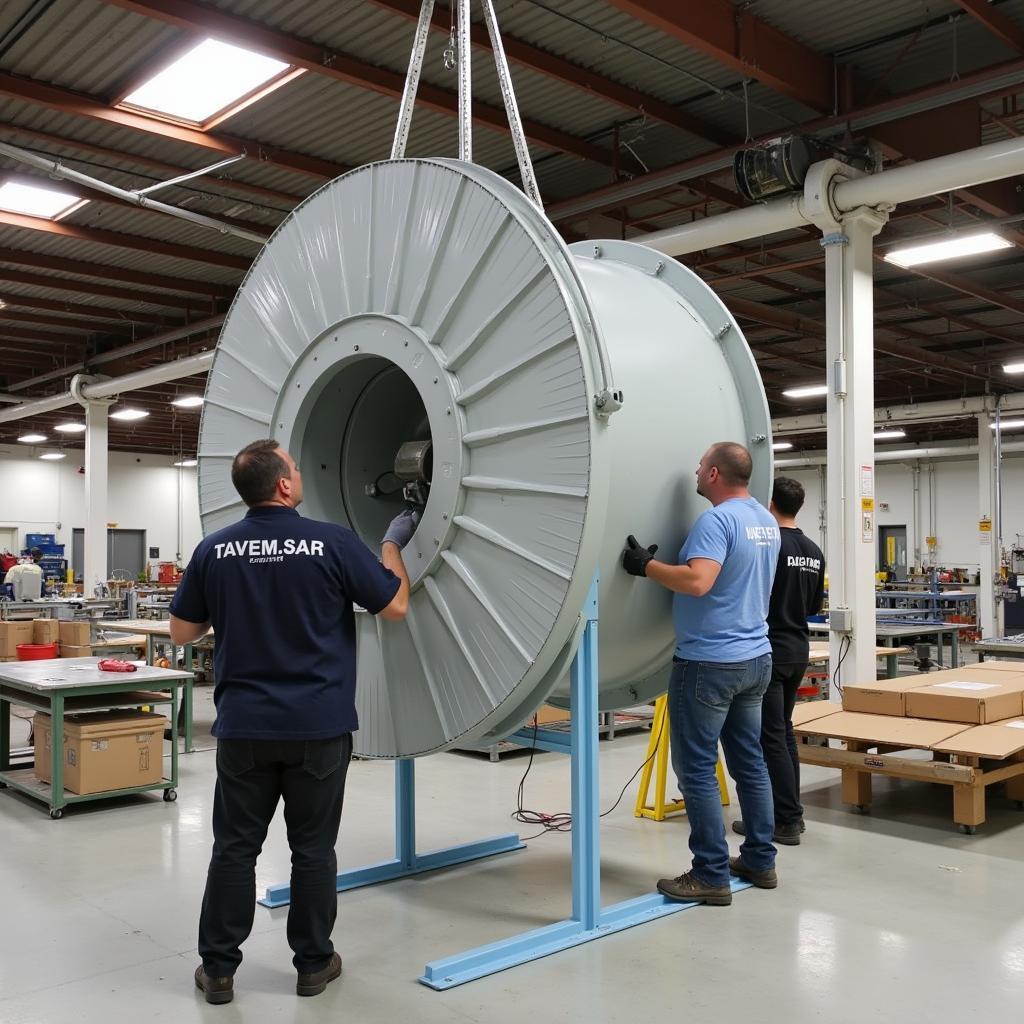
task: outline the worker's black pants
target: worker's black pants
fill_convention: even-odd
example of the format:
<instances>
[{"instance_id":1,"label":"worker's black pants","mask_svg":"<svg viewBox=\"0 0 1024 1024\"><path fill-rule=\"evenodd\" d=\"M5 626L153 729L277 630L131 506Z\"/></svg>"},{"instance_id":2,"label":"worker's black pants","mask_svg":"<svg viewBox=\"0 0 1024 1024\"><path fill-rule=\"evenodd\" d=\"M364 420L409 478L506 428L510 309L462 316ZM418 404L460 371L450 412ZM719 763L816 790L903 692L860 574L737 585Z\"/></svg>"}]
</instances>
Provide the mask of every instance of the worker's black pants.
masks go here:
<instances>
[{"instance_id":1,"label":"worker's black pants","mask_svg":"<svg viewBox=\"0 0 1024 1024\"><path fill-rule=\"evenodd\" d=\"M773 661L771 678L762 702L761 743L772 787L776 826L795 824L802 819L803 809L800 800L800 767L795 738L791 721L798 688L807 668L807 662L791 663L777 663Z\"/></svg>"},{"instance_id":2,"label":"worker's black pants","mask_svg":"<svg viewBox=\"0 0 1024 1024\"><path fill-rule=\"evenodd\" d=\"M334 952L331 936L337 913L335 846L341 818L346 776L352 750L351 733L330 739L305 741L219 740L217 751L217 778L213 814L214 845L200 917L198 949L207 974L212 977L233 976L242 958L240 946L252 931L255 908L255 865L279 800L282 796L292 863L287 934L297 972L310 973L323 969Z\"/></svg>"}]
</instances>

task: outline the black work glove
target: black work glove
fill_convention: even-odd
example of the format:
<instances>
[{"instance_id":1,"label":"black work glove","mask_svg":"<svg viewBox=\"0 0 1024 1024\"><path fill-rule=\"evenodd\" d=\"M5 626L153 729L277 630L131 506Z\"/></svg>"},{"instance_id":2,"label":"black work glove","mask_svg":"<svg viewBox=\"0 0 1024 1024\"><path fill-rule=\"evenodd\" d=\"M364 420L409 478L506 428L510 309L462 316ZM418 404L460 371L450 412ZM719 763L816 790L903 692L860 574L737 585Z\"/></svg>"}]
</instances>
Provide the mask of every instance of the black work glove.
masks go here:
<instances>
[{"instance_id":1,"label":"black work glove","mask_svg":"<svg viewBox=\"0 0 1024 1024\"><path fill-rule=\"evenodd\" d=\"M645 577L648 564L658 550L657 543L646 548L641 546L633 535L629 535L626 540L626 547L623 553L622 560L623 567L630 575Z\"/></svg>"}]
</instances>

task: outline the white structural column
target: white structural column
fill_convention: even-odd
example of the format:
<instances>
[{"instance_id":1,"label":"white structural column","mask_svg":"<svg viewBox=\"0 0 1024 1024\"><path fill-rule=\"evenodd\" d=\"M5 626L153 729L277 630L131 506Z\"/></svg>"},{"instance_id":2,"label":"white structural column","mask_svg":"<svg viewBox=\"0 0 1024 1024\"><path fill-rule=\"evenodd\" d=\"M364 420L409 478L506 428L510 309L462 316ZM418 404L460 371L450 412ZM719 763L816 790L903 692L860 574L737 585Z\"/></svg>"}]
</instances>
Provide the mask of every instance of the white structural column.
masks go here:
<instances>
[{"instance_id":1,"label":"white structural column","mask_svg":"<svg viewBox=\"0 0 1024 1024\"><path fill-rule=\"evenodd\" d=\"M994 575L997 563L996 552L994 454L992 419L989 413L977 416L978 438L978 502L979 579L978 612L982 636L986 638L998 636L996 618L996 605L994 593Z\"/></svg>"},{"instance_id":2,"label":"white structural column","mask_svg":"<svg viewBox=\"0 0 1024 1024\"><path fill-rule=\"evenodd\" d=\"M108 448L108 412L111 401L106 399L84 401L87 429L85 437L85 514L83 574L83 594L87 597L93 595L95 586L106 582L108 572L107 557Z\"/></svg>"},{"instance_id":3,"label":"white structural column","mask_svg":"<svg viewBox=\"0 0 1024 1024\"><path fill-rule=\"evenodd\" d=\"M831 673L840 683L876 679L875 580L876 551L874 466L873 239L887 219L887 214L863 208L844 215L839 230L826 230L822 242L826 255L826 361L829 377L827 404L827 559L829 586Z\"/></svg>"}]
</instances>

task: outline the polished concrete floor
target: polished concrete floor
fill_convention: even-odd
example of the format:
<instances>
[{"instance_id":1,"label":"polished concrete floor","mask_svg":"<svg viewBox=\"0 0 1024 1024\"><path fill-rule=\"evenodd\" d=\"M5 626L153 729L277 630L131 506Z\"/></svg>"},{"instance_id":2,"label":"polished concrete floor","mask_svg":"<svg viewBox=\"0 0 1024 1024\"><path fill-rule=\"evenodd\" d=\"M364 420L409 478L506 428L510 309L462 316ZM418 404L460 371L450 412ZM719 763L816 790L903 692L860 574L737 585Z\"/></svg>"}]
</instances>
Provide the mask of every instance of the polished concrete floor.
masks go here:
<instances>
[{"instance_id":1,"label":"polished concrete floor","mask_svg":"<svg viewBox=\"0 0 1024 1024\"><path fill-rule=\"evenodd\" d=\"M214 756L207 733L202 751L183 758L179 801L170 805L152 796L86 805L52 823L38 804L0 792L0 1023L11 1024L233 1021L439 1022L705 1020L732 1022L1019 1020L1024 1000L1024 816L996 794L990 796L989 822L970 838L951 826L949 790L915 783L877 783L873 814L859 818L842 806L835 772L808 769L803 790L808 828L803 845L779 852L779 890L741 892L729 908L696 908L449 991L437 994L415 982L427 961L557 920L568 912L569 836L552 834L530 842L526 851L342 896L335 941L345 960L345 974L317 999L297 999L285 934L285 911L258 909L231 1005L207 1006L193 989L195 927L207 863ZM418 762L420 846L423 850L506 831L526 756L517 753L495 765L471 755L443 754ZM687 866L685 818L656 823L632 817L633 784L619 808L602 821L604 897L608 903L649 891L657 876L677 873ZM353 764L339 850L345 867L368 863L391 855L392 766L380 763ZM549 811L568 810L568 762L556 754L538 755L527 783L527 805ZM602 790L606 807L644 757L646 736L633 734L601 745ZM288 853L278 818L258 868L259 887L287 879ZM199 718L212 718L208 692L201 691Z\"/></svg>"}]
</instances>

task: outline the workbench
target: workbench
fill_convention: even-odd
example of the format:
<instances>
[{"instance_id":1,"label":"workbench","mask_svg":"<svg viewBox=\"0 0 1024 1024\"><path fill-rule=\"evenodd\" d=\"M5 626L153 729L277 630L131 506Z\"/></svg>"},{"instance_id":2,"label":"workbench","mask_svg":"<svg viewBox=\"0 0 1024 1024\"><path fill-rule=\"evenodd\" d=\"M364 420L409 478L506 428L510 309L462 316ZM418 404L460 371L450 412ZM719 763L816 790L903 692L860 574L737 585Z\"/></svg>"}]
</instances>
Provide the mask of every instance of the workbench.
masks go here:
<instances>
[{"instance_id":1,"label":"workbench","mask_svg":"<svg viewBox=\"0 0 1024 1024\"><path fill-rule=\"evenodd\" d=\"M878 646L876 650L876 658L886 658L886 673L888 678L895 678L898 672L898 657L912 653L912 648L906 647ZM810 641L809 665L817 665L826 664L829 660L829 641Z\"/></svg>"},{"instance_id":2,"label":"workbench","mask_svg":"<svg viewBox=\"0 0 1024 1024\"><path fill-rule=\"evenodd\" d=\"M928 621L909 621L903 622L876 622L876 638L881 646L894 647L897 640L915 637L934 637L937 649L937 664L943 668L943 638L948 635L950 650L950 667L956 668L960 666L959 647L959 634L961 630L967 630L976 628L970 624ZM811 632L828 633L830 628L827 622L811 622L807 623Z\"/></svg>"},{"instance_id":3,"label":"workbench","mask_svg":"<svg viewBox=\"0 0 1024 1024\"><path fill-rule=\"evenodd\" d=\"M1024 659L1024 634L1017 635L1000 638L983 638L970 646L978 655L978 661L982 663L987 655L1004 658Z\"/></svg>"},{"instance_id":4,"label":"workbench","mask_svg":"<svg viewBox=\"0 0 1024 1024\"><path fill-rule=\"evenodd\" d=\"M102 632L143 635L146 639L146 663L152 666L155 656L155 645L157 641L165 642L173 647L175 656L172 660L176 662L176 653L179 646L184 649L184 670L189 674L185 685L183 711L184 717L184 752L193 753L193 678L194 648L199 641L184 645L175 645L171 639L169 620L129 619L103 622ZM200 640L213 637L213 632L212 628Z\"/></svg>"},{"instance_id":5,"label":"workbench","mask_svg":"<svg viewBox=\"0 0 1024 1024\"><path fill-rule=\"evenodd\" d=\"M144 666L131 673L100 671L97 658L70 658L0 663L0 787L12 788L48 805L51 818L62 818L64 807L70 804L162 789L166 802L175 800L178 780L177 714L179 689L191 681L190 673L180 670ZM171 708L171 768L169 776L151 785L79 795L64 790L64 713L156 705L169 704ZM36 778L33 768L13 768L11 763L10 722L12 703L50 714L52 726L52 784Z\"/></svg>"}]
</instances>

